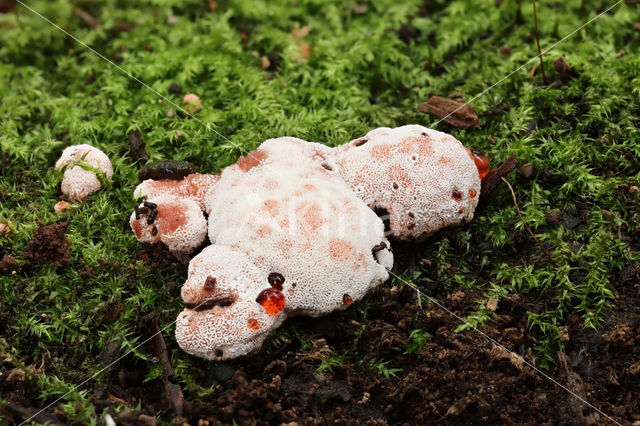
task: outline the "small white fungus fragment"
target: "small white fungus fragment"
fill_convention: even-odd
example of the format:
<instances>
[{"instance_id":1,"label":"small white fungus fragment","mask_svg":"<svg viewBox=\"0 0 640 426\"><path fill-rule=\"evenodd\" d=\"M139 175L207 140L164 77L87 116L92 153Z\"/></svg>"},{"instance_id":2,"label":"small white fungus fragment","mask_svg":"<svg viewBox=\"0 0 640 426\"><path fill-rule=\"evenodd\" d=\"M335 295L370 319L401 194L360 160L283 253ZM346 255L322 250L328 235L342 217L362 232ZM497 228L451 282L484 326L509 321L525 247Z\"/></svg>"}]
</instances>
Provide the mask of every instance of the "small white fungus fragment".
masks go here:
<instances>
[{"instance_id":1,"label":"small white fungus fragment","mask_svg":"<svg viewBox=\"0 0 640 426\"><path fill-rule=\"evenodd\" d=\"M88 168L94 168L101 171L108 180L113 176L113 169L110 161L106 154L97 148L87 144L81 144L68 147L64 150L60 158L56 163L55 167L59 170L64 170L64 174L61 186L61 190L68 198L76 200L81 200L85 199L92 193L96 192L101 189L102 185L96 173Z\"/></svg>"}]
</instances>

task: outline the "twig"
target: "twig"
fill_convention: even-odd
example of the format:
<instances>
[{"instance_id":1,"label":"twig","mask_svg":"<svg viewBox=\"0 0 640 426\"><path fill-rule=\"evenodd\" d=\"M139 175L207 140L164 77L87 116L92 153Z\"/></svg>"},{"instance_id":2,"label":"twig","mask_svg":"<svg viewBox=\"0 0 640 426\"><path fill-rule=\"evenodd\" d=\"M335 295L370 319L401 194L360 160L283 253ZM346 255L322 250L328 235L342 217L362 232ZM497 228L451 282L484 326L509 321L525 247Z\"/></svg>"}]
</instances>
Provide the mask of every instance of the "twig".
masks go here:
<instances>
[{"instance_id":1,"label":"twig","mask_svg":"<svg viewBox=\"0 0 640 426\"><path fill-rule=\"evenodd\" d=\"M92 16L86 11L76 6L73 11L75 15L81 18L87 25L93 29L101 29L102 25L100 21Z\"/></svg>"},{"instance_id":2,"label":"twig","mask_svg":"<svg viewBox=\"0 0 640 426\"><path fill-rule=\"evenodd\" d=\"M519 208L514 190L510 184L505 178L501 178L508 187L512 195L513 201L518 214L523 224L528 232L531 236L536 242L548 258L551 263L555 268L557 265L547 250L536 237L530 228L525 221L523 217Z\"/></svg>"},{"instance_id":3,"label":"twig","mask_svg":"<svg viewBox=\"0 0 640 426\"><path fill-rule=\"evenodd\" d=\"M546 76L544 68L543 57L542 51L540 46L540 42L538 28L538 24L536 4L535 0L533 0L534 21L535 25L535 34L537 45L539 56L540 58L541 70L543 78L543 83L547 84L546 83Z\"/></svg>"}]
</instances>

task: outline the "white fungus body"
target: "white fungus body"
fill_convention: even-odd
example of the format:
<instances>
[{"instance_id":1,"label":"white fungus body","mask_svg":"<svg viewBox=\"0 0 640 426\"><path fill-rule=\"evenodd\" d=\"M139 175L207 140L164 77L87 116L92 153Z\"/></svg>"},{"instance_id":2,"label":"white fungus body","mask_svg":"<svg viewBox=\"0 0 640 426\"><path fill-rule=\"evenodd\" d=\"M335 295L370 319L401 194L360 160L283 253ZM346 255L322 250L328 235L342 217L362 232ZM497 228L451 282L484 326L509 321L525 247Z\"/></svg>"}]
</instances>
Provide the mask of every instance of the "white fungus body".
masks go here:
<instances>
[{"instance_id":1,"label":"white fungus body","mask_svg":"<svg viewBox=\"0 0 640 426\"><path fill-rule=\"evenodd\" d=\"M194 355L213 360L227 359L258 352L267 335L291 315L321 316L345 308L364 297L369 290L385 281L394 260L382 221L372 209L385 210L389 215L391 236L400 239L420 240L442 227L462 223L472 218L480 194L480 176L474 161L461 143L451 136L419 126L405 126L397 129L382 128L371 131L366 136L336 148L288 137L267 140L257 149L216 176L192 174L179 181L146 180L134 192L157 205L155 224L146 224L147 217L132 215L131 223L138 240L149 242L162 241L173 250L189 253L208 235L212 244L191 260L182 295L186 308L179 316L176 325L176 337L181 348ZM169 229L162 224L167 211L184 211L186 232ZM203 211L208 214L208 225L205 220ZM172 240L165 237L176 234Z\"/></svg>"}]
</instances>

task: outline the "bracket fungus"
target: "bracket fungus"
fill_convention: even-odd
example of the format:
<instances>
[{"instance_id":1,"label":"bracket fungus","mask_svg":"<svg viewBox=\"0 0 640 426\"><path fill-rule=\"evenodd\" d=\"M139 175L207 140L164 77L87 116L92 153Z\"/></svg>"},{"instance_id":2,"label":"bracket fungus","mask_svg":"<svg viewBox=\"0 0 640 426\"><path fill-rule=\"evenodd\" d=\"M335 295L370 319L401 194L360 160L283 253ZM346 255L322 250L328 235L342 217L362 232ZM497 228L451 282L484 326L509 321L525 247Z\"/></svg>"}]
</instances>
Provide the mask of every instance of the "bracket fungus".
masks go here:
<instances>
[{"instance_id":1,"label":"bracket fungus","mask_svg":"<svg viewBox=\"0 0 640 426\"><path fill-rule=\"evenodd\" d=\"M111 162L105 153L99 149L87 144L81 144L67 147L55 165L56 169L60 171L64 170L64 174L61 186L61 190L68 198L76 200L82 200L87 198L91 194L101 189L102 185L101 179L110 179L113 174L113 170Z\"/></svg>"},{"instance_id":2,"label":"bracket fungus","mask_svg":"<svg viewBox=\"0 0 640 426\"><path fill-rule=\"evenodd\" d=\"M185 308L178 318L175 335L179 344L187 353L213 360L229 359L257 352L267 336L289 316L302 315L316 317L347 308L388 279L393 257L383 221L373 210L387 211L390 217L390 235L396 239L419 241L442 227L464 223L472 218L479 199L482 175L488 171L488 161L478 153L467 149L452 136L416 125L375 129L363 137L335 148L290 137L271 139L215 176L195 173L176 179L146 180L135 189L135 196L146 199L131 215L131 226L140 241L151 242L162 241L173 251L190 254L208 237L211 244L191 259L182 292Z\"/></svg>"}]
</instances>

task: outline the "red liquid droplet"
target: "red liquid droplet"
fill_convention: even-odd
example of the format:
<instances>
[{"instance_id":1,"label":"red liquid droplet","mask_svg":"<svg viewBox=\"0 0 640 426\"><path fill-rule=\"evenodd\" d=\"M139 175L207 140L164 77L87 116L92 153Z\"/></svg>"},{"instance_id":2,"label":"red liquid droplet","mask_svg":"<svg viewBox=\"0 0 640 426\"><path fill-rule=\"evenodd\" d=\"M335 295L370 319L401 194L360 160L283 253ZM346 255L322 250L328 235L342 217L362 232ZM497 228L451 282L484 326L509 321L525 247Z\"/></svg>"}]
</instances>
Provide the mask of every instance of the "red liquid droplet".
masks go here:
<instances>
[{"instance_id":1,"label":"red liquid droplet","mask_svg":"<svg viewBox=\"0 0 640 426\"><path fill-rule=\"evenodd\" d=\"M254 318L250 318L248 321L248 327L253 330L256 330L260 328L259 322L255 319Z\"/></svg>"},{"instance_id":2,"label":"red liquid droplet","mask_svg":"<svg viewBox=\"0 0 640 426\"><path fill-rule=\"evenodd\" d=\"M269 288L262 291L258 296L256 300L265 310L269 315L276 315L284 309L285 303L285 298L283 294L278 290L273 288Z\"/></svg>"},{"instance_id":3,"label":"red liquid droplet","mask_svg":"<svg viewBox=\"0 0 640 426\"><path fill-rule=\"evenodd\" d=\"M343 304L346 305L350 305L352 302L353 301L351 296L348 294L344 294L343 299Z\"/></svg>"},{"instance_id":4,"label":"red liquid droplet","mask_svg":"<svg viewBox=\"0 0 640 426\"><path fill-rule=\"evenodd\" d=\"M283 275L279 273L276 272L272 273L268 276L268 281L270 285L274 288L278 290L282 290L285 279Z\"/></svg>"},{"instance_id":5,"label":"red liquid droplet","mask_svg":"<svg viewBox=\"0 0 640 426\"><path fill-rule=\"evenodd\" d=\"M490 164L488 159L477 151L466 148L469 155L474 161L479 173L480 179L483 179L488 173L490 169Z\"/></svg>"}]
</instances>

